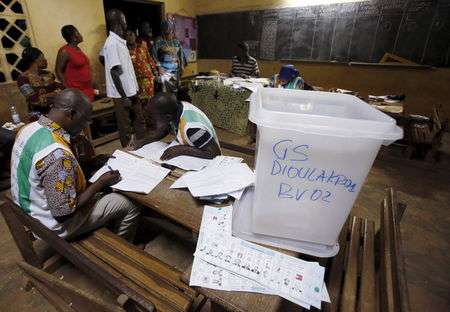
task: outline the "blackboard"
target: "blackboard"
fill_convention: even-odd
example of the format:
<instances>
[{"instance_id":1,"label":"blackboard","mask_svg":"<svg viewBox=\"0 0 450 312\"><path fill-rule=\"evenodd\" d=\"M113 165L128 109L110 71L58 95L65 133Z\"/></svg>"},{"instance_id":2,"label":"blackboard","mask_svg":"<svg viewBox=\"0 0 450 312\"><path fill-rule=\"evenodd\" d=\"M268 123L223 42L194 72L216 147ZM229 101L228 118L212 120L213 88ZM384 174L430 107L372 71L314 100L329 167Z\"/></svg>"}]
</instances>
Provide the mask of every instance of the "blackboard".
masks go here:
<instances>
[{"instance_id":1,"label":"blackboard","mask_svg":"<svg viewBox=\"0 0 450 312\"><path fill-rule=\"evenodd\" d=\"M288 59L347 62L351 61L364 62L378 62L386 52L391 53L421 64L440 66L450 66L450 0L373 0L359 2L252 11L204 15L198 16L199 46L199 58L215 59L229 59L238 53L237 44L243 41L249 43L251 55L259 59L275 60Z\"/></svg>"}]
</instances>

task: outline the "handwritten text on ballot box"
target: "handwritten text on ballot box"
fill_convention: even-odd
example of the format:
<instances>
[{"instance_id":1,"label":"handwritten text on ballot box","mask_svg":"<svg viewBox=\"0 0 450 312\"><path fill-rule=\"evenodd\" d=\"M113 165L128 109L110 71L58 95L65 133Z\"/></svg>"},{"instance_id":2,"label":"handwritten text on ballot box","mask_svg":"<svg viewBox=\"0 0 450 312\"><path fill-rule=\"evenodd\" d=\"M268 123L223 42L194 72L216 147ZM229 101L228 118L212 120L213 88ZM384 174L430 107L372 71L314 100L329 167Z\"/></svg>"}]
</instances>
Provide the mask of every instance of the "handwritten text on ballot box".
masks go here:
<instances>
[{"instance_id":1,"label":"handwritten text on ballot box","mask_svg":"<svg viewBox=\"0 0 450 312\"><path fill-rule=\"evenodd\" d=\"M402 129L397 126L394 119L378 111L355 96L325 92L277 89L269 88L258 88L251 98L249 119L258 126L257 137L256 176L251 228L254 233L330 246L335 244L338 234L348 215L382 143L386 145L402 137Z\"/></svg>"}]
</instances>

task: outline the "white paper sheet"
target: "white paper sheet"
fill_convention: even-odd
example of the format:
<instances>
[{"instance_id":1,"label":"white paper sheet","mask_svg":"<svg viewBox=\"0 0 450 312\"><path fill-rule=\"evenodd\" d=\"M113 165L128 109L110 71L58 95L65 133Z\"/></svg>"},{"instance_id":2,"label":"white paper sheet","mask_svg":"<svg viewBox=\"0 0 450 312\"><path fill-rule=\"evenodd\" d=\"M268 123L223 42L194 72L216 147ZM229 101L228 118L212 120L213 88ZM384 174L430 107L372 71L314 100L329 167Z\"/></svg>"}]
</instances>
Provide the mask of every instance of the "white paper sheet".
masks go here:
<instances>
[{"instance_id":1,"label":"white paper sheet","mask_svg":"<svg viewBox=\"0 0 450 312\"><path fill-rule=\"evenodd\" d=\"M144 157L142 158L153 160L153 155L159 154L160 152L166 148L167 148L168 144L164 142L158 141L157 142L153 142L145 145L137 150L129 152L142 157ZM160 155L157 159L159 160Z\"/></svg>"},{"instance_id":2,"label":"white paper sheet","mask_svg":"<svg viewBox=\"0 0 450 312\"><path fill-rule=\"evenodd\" d=\"M147 144L135 151L130 152L149 160L159 163L163 163L174 166L180 168L184 170L193 171L197 171L202 169L209 165L212 160L208 159L204 159L190 156L179 156L163 162L160 158L166 149L180 144L175 140L168 144L160 141Z\"/></svg>"},{"instance_id":3,"label":"white paper sheet","mask_svg":"<svg viewBox=\"0 0 450 312\"><path fill-rule=\"evenodd\" d=\"M238 157L228 156L217 156L213 159L209 161L208 165L204 170L211 168L216 168L226 166L233 163L239 163L243 161L243 159ZM170 187L175 189L180 188L186 188L188 187L185 180L187 176L191 174L191 172L186 172L183 176L179 177ZM238 191L231 193L229 193L229 195L237 199L239 199L241 195L242 197L243 190L238 190Z\"/></svg>"},{"instance_id":4,"label":"white paper sheet","mask_svg":"<svg viewBox=\"0 0 450 312\"><path fill-rule=\"evenodd\" d=\"M106 165L101 168L93 175L89 181L92 183L96 181L100 176L109 170L108 166L115 170L119 170L122 180L116 184L110 186L115 189L148 194L169 174L170 170L153 164L144 159L140 159L128 153L118 150L113 153L114 158L109 159Z\"/></svg>"},{"instance_id":5,"label":"white paper sheet","mask_svg":"<svg viewBox=\"0 0 450 312\"><path fill-rule=\"evenodd\" d=\"M229 156L225 156L221 155L222 156L217 156L209 163L208 168L214 168L226 166L230 164L236 163L240 163L244 160L242 158L238 157Z\"/></svg>"},{"instance_id":6,"label":"white paper sheet","mask_svg":"<svg viewBox=\"0 0 450 312\"><path fill-rule=\"evenodd\" d=\"M254 182L254 172L244 163L237 163L227 166L214 168L210 168L189 175L184 178L184 180L189 190L194 197L211 196L209 195L226 194L243 189Z\"/></svg>"},{"instance_id":7,"label":"white paper sheet","mask_svg":"<svg viewBox=\"0 0 450 312\"><path fill-rule=\"evenodd\" d=\"M163 162L164 163L170 165L189 171L198 171L208 166L211 161L210 159L205 159L196 157L188 156L179 156Z\"/></svg>"}]
</instances>

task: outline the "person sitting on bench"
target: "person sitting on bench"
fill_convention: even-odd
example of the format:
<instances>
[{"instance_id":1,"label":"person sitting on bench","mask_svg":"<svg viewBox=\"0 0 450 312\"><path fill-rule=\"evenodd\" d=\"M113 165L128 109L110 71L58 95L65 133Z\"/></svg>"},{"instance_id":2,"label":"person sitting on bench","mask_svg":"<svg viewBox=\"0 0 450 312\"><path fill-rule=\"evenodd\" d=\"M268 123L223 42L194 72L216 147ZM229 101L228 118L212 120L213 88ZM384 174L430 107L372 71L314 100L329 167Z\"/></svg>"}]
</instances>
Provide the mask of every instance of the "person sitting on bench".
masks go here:
<instances>
[{"instance_id":1,"label":"person sitting on bench","mask_svg":"<svg viewBox=\"0 0 450 312\"><path fill-rule=\"evenodd\" d=\"M134 147L138 148L144 145L155 141L159 141L171 132L175 135L179 145L166 149L160 159L167 160L182 155L211 159L221 154L219 142L213 125L206 115L199 109L190 103L177 101L176 97L172 94L168 93L158 93L148 102L144 110L151 127L150 132L143 140L137 140Z\"/></svg>"},{"instance_id":2,"label":"person sitting on bench","mask_svg":"<svg viewBox=\"0 0 450 312\"><path fill-rule=\"evenodd\" d=\"M70 147L70 137L79 134L91 121L91 107L87 98L81 91L74 89L67 89L56 95L48 117L42 116L38 120L23 127L17 136L13 148L11 163L11 191L14 202L21 207L24 211L61 237L69 239L106 225L111 225L114 232L132 242L134 236L140 211L138 207L123 195L116 193L111 193L101 196L100 192L106 188L118 182L121 178L119 171L110 171L104 174L94 183L87 186L84 174Z\"/></svg>"}]
</instances>

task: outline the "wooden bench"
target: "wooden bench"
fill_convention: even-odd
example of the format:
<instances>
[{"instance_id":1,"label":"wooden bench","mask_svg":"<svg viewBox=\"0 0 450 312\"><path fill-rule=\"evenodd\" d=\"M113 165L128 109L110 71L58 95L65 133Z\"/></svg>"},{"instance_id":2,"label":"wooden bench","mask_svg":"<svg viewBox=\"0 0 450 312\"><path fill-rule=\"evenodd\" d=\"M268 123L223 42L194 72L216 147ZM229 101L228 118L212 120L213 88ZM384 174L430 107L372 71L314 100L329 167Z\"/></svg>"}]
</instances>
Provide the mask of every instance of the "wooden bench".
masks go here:
<instances>
[{"instance_id":1,"label":"wooden bench","mask_svg":"<svg viewBox=\"0 0 450 312\"><path fill-rule=\"evenodd\" d=\"M92 119L102 118L106 116L115 116L115 110L113 101L109 98L103 98L92 103ZM92 136L91 126L89 126L87 135L93 146L95 147L102 144L115 140L119 138L119 132L115 131L111 133L106 134L103 136L94 139Z\"/></svg>"},{"instance_id":2,"label":"wooden bench","mask_svg":"<svg viewBox=\"0 0 450 312\"><path fill-rule=\"evenodd\" d=\"M324 304L324 311L338 311L345 312L349 311L386 312L406 312L410 310L401 243L400 221L406 206L401 204L397 203L396 194L393 188L388 188L386 196L381 203L380 218L380 229L376 234L374 221L354 216L349 219L341 232L339 239L341 249L337 256L328 260L326 264L328 269L326 280L332 304Z\"/></svg>"},{"instance_id":3,"label":"wooden bench","mask_svg":"<svg viewBox=\"0 0 450 312\"><path fill-rule=\"evenodd\" d=\"M193 289L181 282L180 273L104 228L100 229L77 241L69 242L59 237L45 227L38 221L26 214L9 200L1 208L2 213L25 263L44 272L47 268L45 259L41 258L34 248L34 243L30 236L29 229L52 247L55 251L93 279L102 283L111 290L118 300L117 307L127 310L148 311L190 311L203 304L203 296L199 296ZM39 290L47 294L49 290L40 283L45 276L41 274L37 277L29 272L37 273L22 264L21 269L27 270L27 276L32 276L31 281ZM94 301L93 307L99 306ZM50 300L54 305L56 300Z\"/></svg>"}]
</instances>

